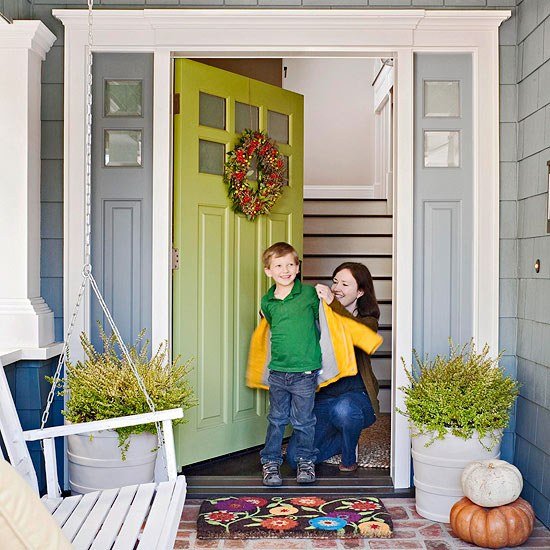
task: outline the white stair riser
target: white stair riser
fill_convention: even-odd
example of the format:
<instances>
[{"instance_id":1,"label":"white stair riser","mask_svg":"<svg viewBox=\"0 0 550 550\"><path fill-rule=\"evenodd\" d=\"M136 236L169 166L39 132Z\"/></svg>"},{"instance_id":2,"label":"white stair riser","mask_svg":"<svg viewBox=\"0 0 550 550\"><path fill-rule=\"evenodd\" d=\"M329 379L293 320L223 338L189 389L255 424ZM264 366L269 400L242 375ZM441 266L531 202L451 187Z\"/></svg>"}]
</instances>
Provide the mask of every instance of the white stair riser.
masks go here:
<instances>
[{"instance_id":1,"label":"white stair riser","mask_svg":"<svg viewBox=\"0 0 550 550\"><path fill-rule=\"evenodd\" d=\"M382 336L384 340L382 344L378 349L378 351L385 352L391 351L392 347L392 330L390 329L381 329L377 332Z\"/></svg>"},{"instance_id":2,"label":"white stair riser","mask_svg":"<svg viewBox=\"0 0 550 550\"><path fill-rule=\"evenodd\" d=\"M378 380L391 380L391 358L376 358L375 356L371 358L371 362L373 370L375 375Z\"/></svg>"},{"instance_id":3,"label":"white stair riser","mask_svg":"<svg viewBox=\"0 0 550 550\"><path fill-rule=\"evenodd\" d=\"M375 258L363 257L353 257L349 258L341 257L305 257L303 261L302 272L304 276L312 276L323 277L332 275L333 271L341 264L348 261L362 263L368 267L373 277L392 277L392 257Z\"/></svg>"},{"instance_id":4,"label":"white stair riser","mask_svg":"<svg viewBox=\"0 0 550 550\"><path fill-rule=\"evenodd\" d=\"M379 392L378 397L380 408L381 413L391 413L391 388L382 388Z\"/></svg>"},{"instance_id":5,"label":"white stair riser","mask_svg":"<svg viewBox=\"0 0 550 550\"><path fill-rule=\"evenodd\" d=\"M378 200L360 201L356 200L342 201L328 201L306 200L304 203L304 214L312 214L316 215L325 214L340 214L347 215L351 214L366 215L376 214L381 215L387 214L387 200Z\"/></svg>"},{"instance_id":6,"label":"white stair riser","mask_svg":"<svg viewBox=\"0 0 550 550\"><path fill-rule=\"evenodd\" d=\"M392 237L371 237L373 236L364 237L360 236L356 237L326 237L314 236L312 237L304 237L304 250L306 254L317 254L321 253L328 254L363 254L367 253L372 254L392 254Z\"/></svg>"},{"instance_id":7,"label":"white stair riser","mask_svg":"<svg viewBox=\"0 0 550 550\"><path fill-rule=\"evenodd\" d=\"M354 234L363 235L386 234L392 234L393 228L393 222L392 218L375 217L361 218L343 217L331 218L320 216L313 217L304 217L304 234L320 234L324 235L329 234Z\"/></svg>"},{"instance_id":8,"label":"white stair riser","mask_svg":"<svg viewBox=\"0 0 550 550\"><path fill-rule=\"evenodd\" d=\"M392 325L392 304L390 303L388 304L379 304L380 313L379 324L384 325Z\"/></svg>"},{"instance_id":9,"label":"white stair riser","mask_svg":"<svg viewBox=\"0 0 550 550\"><path fill-rule=\"evenodd\" d=\"M392 280L373 280L376 297L379 300L387 300L391 299L392 295ZM333 283L330 279L317 279L311 280L307 279L305 283L313 286L318 283L319 283L329 286Z\"/></svg>"}]
</instances>

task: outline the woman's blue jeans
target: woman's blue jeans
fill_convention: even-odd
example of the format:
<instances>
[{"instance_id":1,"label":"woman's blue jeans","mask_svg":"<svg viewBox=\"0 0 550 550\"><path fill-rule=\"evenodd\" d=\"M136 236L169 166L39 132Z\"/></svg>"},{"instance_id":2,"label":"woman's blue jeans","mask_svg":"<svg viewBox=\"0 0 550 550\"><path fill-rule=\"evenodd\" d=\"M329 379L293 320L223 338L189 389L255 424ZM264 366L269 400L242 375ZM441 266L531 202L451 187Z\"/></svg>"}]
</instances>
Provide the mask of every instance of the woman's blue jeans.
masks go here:
<instances>
[{"instance_id":1,"label":"woman's blue jeans","mask_svg":"<svg viewBox=\"0 0 550 550\"><path fill-rule=\"evenodd\" d=\"M337 454L342 453L342 464L349 467L357 462L356 449L361 431L372 424L376 419L371 402L366 391L357 392L349 392L338 397L330 398L316 399L313 411L316 417L314 445L318 450L316 462L319 463ZM287 450L287 460L291 467L296 468L296 438L294 433L289 442Z\"/></svg>"}]
</instances>

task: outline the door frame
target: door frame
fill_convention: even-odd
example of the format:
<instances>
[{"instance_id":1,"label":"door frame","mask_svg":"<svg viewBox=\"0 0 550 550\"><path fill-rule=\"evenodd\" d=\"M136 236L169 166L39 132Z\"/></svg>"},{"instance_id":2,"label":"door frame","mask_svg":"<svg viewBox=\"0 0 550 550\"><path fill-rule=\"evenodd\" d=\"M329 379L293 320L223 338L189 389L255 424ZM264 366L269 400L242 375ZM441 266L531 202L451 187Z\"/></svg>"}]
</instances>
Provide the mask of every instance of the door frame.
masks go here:
<instances>
[{"instance_id":1,"label":"door frame","mask_svg":"<svg viewBox=\"0 0 550 550\"><path fill-rule=\"evenodd\" d=\"M384 10L306 9L146 9L142 10L98 10L94 12L94 52L150 52L154 53L153 205L152 346L171 337L172 116L172 57L394 57L396 66L395 113L393 288L393 324L395 328L392 346L392 409L403 407L404 393L397 388L408 384L401 365L401 357L411 361L413 322L413 57L416 52L465 52L473 55L474 201L474 336L477 342L487 342L493 350L498 349L499 277L499 61L498 26L512 15L509 10L456 10L388 9ZM87 27L87 10L54 9L52 13L65 25L64 96L64 321L66 329L77 296L84 262L85 122ZM392 414L391 475L395 488L411 487L410 439L407 420L401 414ZM86 300L75 325L76 332L89 329L90 303Z\"/></svg>"}]
</instances>

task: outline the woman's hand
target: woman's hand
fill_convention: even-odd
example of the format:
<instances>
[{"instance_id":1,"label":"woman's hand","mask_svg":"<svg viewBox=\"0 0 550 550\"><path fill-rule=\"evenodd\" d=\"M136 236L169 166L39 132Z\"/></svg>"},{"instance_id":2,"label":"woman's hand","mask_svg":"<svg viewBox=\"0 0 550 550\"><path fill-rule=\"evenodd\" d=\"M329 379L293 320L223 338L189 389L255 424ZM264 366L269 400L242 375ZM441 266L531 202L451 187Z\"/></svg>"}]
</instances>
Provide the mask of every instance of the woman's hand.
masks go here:
<instances>
[{"instance_id":1,"label":"woman's hand","mask_svg":"<svg viewBox=\"0 0 550 550\"><path fill-rule=\"evenodd\" d=\"M325 285L321 284L317 284L315 287L317 294L319 298L324 300L327 304L328 305L330 305L334 299L334 295L329 287Z\"/></svg>"}]
</instances>

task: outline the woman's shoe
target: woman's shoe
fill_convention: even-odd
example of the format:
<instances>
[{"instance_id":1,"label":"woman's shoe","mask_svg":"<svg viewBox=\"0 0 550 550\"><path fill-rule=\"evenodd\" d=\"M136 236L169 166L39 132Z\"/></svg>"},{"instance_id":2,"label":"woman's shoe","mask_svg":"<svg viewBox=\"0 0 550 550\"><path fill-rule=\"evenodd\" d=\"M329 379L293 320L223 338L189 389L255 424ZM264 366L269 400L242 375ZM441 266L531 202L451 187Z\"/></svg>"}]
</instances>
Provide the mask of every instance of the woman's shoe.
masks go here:
<instances>
[{"instance_id":1,"label":"woman's shoe","mask_svg":"<svg viewBox=\"0 0 550 550\"><path fill-rule=\"evenodd\" d=\"M358 468L358 464L356 463L349 466L346 466L341 463L339 465L339 470L342 472L355 472Z\"/></svg>"}]
</instances>

